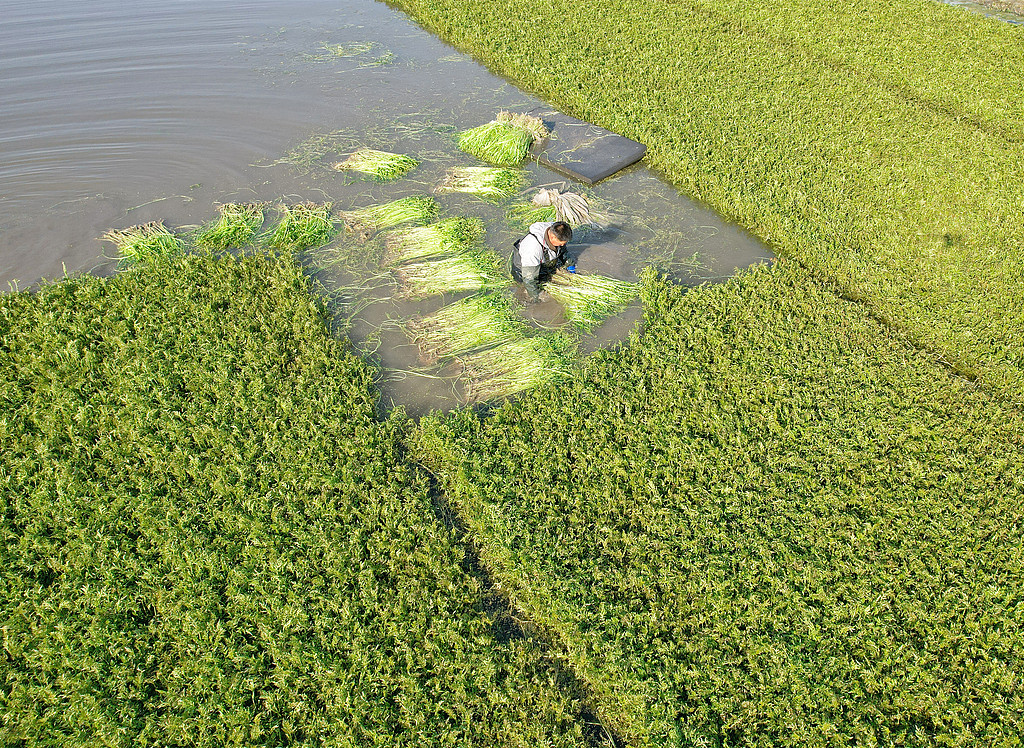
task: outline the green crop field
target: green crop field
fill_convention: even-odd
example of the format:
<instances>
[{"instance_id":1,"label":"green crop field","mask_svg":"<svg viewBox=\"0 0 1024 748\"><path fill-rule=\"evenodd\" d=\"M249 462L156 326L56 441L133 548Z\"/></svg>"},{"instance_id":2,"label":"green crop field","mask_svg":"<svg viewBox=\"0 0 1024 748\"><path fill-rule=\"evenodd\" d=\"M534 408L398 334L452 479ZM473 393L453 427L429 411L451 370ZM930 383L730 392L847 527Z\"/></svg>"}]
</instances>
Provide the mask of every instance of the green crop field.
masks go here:
<instances>
[{"instance_id":1,"label":"green crop field","mask_svg":"<svg viewBox=\"0 0 1024 748\"><path fill-rule=\"evenodd\" d=\"M394 0L394 4L460 48L569 113L647 143L649 163L685 191L739 221L848 297L865 302L877 317L905 331L914 341L948 361L956 370L1019 403L1024 401L1024 306L1019 299L1024 259L1024 29L978 17L930 0L863 0L839 5L816 0L779 3L617 0L528 2L523 0Z\"/></svg>"},{"instance_id":2,"label":"green crop field","mask_svg":"<svg viewBox=\"0 0 1024 748\"><path fill-rule=\"evenodd\" d=\"M482 583L464 570L465 549L435 517L424 479L402 455L403 417L378 418L369 369L333 338L300 270L287 260L192 257L152 261L108 280L83 277L0 298L0 601L4 657L0 661L0 744L7 746L442 745L581 746L577 696L532 640L501 635L502 623L485 610Z\"/></svg>"},{"instance_id":3,"label":"green crop field","mask_svg":"<svg viewBox=\"0 0 1024 748\"><path fill-rule=\"evenodd\" d=\"M612 744L591 713L629 746L949 746L1019 747L1024 730L1024 412L1024 306L1018 299L1024 268L1024 32L927 1L789 2L595 0L591 2L398 0L417 20L565 111L648 143L650 163L676 184L767 238L784 258L717 285L683 290L648 272L640 285L646 318L627 344L595 355L564 379L496 406L412 420L379 407L371 368L331 331L330 317L290 253L326 244L337 229L325 204L286 210L273 233L244 224L241 242L274 243L285 256L195 253L159 223L112 235L126 268L112 278L75 277L0 298L0 744L16 746L426 745L553 746Z\"/></svg>"},{"instance_id":4,"label":"green crop field","mask_svg":"<svg viewBox=\"0 0 1024 748\"><path fill-rule=\"evenodd\" d=\"M855 305L822 290L791 261L744 274L724 285L685 292L654 278L645 281L646 329L621 351L595 356L572 383L504 406L486 416L467 412L421 420L416 453L434 471L480 548L481 557L520 609L553 639L593 690L604 718L635 746L862 746L1016 746L1024 729L1024 592L1024 550L1019 542L1024 510L1024 420L1018 410L998 403L893 336Z\"/></svg>"}]
</instances>

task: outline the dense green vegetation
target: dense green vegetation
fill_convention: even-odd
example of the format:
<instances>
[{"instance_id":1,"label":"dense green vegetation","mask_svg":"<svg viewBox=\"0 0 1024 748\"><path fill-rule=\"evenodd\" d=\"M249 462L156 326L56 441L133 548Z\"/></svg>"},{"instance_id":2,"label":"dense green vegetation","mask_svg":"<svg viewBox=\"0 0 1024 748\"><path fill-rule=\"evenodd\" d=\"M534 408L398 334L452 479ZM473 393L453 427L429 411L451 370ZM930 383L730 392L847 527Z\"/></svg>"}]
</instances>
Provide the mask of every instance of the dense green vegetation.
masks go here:
<instances>
[{"instance_id":1,"label":"dense green vegetation","mask_svg":"<svg viewBox=\"0 0 1024 748\"><path fill-rule=\"evenodd\" d=\"M156 256L111 279L76 278L0 298L0 630L0 743L5 746L442 745L580 745L576 697L530 639L504 636L502 623L487 613L481 582L465 570L465 551L434 514L425 480L405 459L400 448L407 421L399 414L379 419L369 369L332 336L300 270L286 259Z\"/></svg>"},{"instance_id":2,"label":"dense green vegetation","mask_svg":"<svg viewBox=\"0 0 1024 748\"><path fill-rule=\"evenodd\" d=\"M850 297L866 302L878 318L891 322L965 374L1018 402L1024 402L1024 306L1018 298L1024 271L1024 75L1024 29L984 19L929 0L861 0L841 6L817 0L758 3L740 2L615 0L528 2L521 0L393 0L424 25L562 109L648 144L649 162L682 188L747 226Z\"/></svg>"},{"instance_id":3,"label":"dense green vegetation","mask_svg":"<svg viewBox=\"0 0 1024 748\"><path fill-rule=\"evenodd\" d=\"M1019 535L1024 516L1024 418L887 333L858 306L824 291L791 261L745 274L724 285L685 292L653 277L645 279L646 330L620 351L597 354L575 380L481 415L467 411L420 421L418 456L435 472L479 546L482 559L519 608L553 639L594 692L604 717L635 745L820 746L832 745L1017 746L1023 730L1024 558Z\"/></svg>"},{"instance_id":4,"label":"dense green vegetation","mask_svg":"<svg viewBox=\"0 0 1024 748\"><path fill-rule=\"evenodd\" d=\"M746 224L793 258L687 293L650 274L642 281L646 326L619 350L600 352L572 376L533 350L540 389L494 409L431 417L414 427L402 413L380 414L367 367L333 336L303 274L290 259L181 254L180 241L122 250L128 269L112 279L76 278L0 298L0 637L0 743L14 745L580 745L580 689L557 666L567 661L600 714L632 746L1015 746L1024 732L1024 553L1018 540L1024 512L1024 442L1021 281L1024 57L1022 33L930 3L717 2L400 0L419 20L570 112L648 143L651 163L685 189ZM458 534L436 518L431 484L418 462L432 471L494 581L551 650L500 620ZM327 205L288 207L267 239L286 252L323 245L336 230ZM507 343L475 392L509 392L492 367L513 360Z\"/></svg>"}]
</instances>

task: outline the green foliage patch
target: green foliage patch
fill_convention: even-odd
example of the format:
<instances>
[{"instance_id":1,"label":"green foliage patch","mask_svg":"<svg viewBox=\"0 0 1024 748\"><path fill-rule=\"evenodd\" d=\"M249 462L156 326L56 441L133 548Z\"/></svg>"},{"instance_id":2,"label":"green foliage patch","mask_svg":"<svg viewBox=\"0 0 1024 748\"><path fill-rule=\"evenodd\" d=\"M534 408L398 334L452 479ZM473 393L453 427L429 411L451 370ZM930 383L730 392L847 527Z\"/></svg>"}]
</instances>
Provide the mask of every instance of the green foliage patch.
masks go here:
<instances>
[{"instance_id":1,"label":"green foliage patch","mask_svg":"<svg viewBox=\"0 0 1024 748\"><path fill-rule=\"evenodd\" d=\"M326 318L294 263L258 255L237 259L194 255L154 260L109 279L81 277L0 298L0 602L4 654L0 659L0 742L4 745L210 746L241 745L581 746L577 698L530 638L506 638L483 606L481 583L465 571L464 549L434 514L424 476L406 461L401 445L406 422L400 414L380 420L370 370L328 332Z\"/></svg>"},{"instance_id":2,"label":"green foliage patch","mask_svg":"<svg viewBox=\"0 0 1024 748\"><path fill-rule=\"evenodd\" d=\"M643 283L647 328L618 352L598 352L573 380L503 405L486 415L464 412L424 419L415 435L415 452L435 473L479 545L481 558L525 615L546 631L595 693L601 714L633 745L826 746L835 745L1014 746L1023 732L1024 557L1018 537L1024 514L1024 418L892 336L859 307L825 292L791 261L756 269L721 285L686 292L648 274Z\"/></svg>"},{"instance_id":3,"label":"green foliage patch","mask_svg":"<svg viewBox=\"0 0 1024 748\"><path fill-rule=\"evenodd\" d=\"M277 207L282 217L274 228L269 231L265 239L268 246L280 250L294 252L321 247L330 241L339 232L331 215L332 204L328 203L321 204L310 202L291 205L282 204Z\"/></svg>"},{"instance_id":4,"label":"green foliage patch","mask_svg":"<svg viewBox=\"0 0 1024 748\"><path fill-rule=\"evenodd\" d=\"M118 266L123 268L179 254L185 250L185 242L165 227L162 222L154 221L122 229L110 230L104 234L103 239L114 244L119 254Z\"/></svg>"},{"instance_id":5,"label":"green foliage patch","mask_svg":"<svg viewBox=\"0 0 1024 748\"><path fill-rule=\"evenodd\" d=\"M419 165L419 161L411 156L366 148L361 148L350 154L344 161L333 164L333 168L338 171L353 171L365 174L379 181L392 181L400 178Z\"/></svg>"},{"instance_id":6,"label":"green foliage patch","mask_svg":"<svg viewBox=\"0 0 1024 748\"><path fill-rule=\"evenodd\" d=\"M652 4L643 0L525 1L392 0L429 28L565 111L648 144L648 162L690 194L745 225L827 281L950 362L960 372L1019 402L1024 402L1024 304L1018 303L1024 268L1024 75L1024 29L974 16L927 0L860 0L842 5L813 0L763 2L688 0Z\"/></svg>"},{"instance_id":7,"label":"green foliage patch","mask_svg":"<svg viewBox=\"0 0 1024 748\"><path fill-rule=\"evenodd\" d=\"M264 221L264 206L260 203L241 204L237 203L228 203L218 206L219 218L198 230L195 240L197 246L216 251L221 251L231 248L243 247L253 242Z\"/></svg>"}]
</instances>

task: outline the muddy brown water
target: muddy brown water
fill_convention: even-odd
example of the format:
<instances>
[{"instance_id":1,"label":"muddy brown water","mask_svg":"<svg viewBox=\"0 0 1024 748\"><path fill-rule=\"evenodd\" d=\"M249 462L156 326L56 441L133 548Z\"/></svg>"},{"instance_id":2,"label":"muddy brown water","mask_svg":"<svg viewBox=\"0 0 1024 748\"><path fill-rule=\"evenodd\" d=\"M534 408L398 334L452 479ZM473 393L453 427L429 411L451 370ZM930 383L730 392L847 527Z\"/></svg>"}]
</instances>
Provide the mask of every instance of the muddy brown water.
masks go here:
<instances>
[{"instance_id":1,"label":"muddy brown water","mask_svg":"<svg viewBox=\"0 0 1024 748\"><path fill-rule=\"evenodd\" d=\"M476 163L454 146L456 131L489 121L500 108L524 111L546 104L511 85L419 28L401 13L372 0L268 2L76 2L57 0L49 3L5 2L0 37L0 289L24 287L71 272L114 273L113 247L99 239L107 230L159 219L174 230L184 231L214 218L217 204L231 201L332 202L339 211L433 190L448 167ZM630 279L646 264L657 264L685 285L723 278L772 256L770 250L750 234L682 195L640 164L584 191L609 217L602 228L572 243L581 269ZM402 404L413 414L459 404L460 384L455 365L424 367L401 326L406 319L438 307L445 300L397 301L386 273L367 269L316 273L326 290L339 291L339 318L351 318L346 331L361 350L380 365L385 405ZM338 174L327 165L361 145L415 155L423 163L404 180L383 185ZM504 218L508 204L494 205L464 195L436 195L444 214L478 216L488 225L487 245L504 257L521 231ZM640 315L635 305L579 340L584 353L625 339ZM521 202L540 187L575 188L560 175L530 162ZM560 307L549 302L524 312L524 316L541 329L564 326ZM353 255L374 250L343 237Z\"/></svg>"}]
</instances>

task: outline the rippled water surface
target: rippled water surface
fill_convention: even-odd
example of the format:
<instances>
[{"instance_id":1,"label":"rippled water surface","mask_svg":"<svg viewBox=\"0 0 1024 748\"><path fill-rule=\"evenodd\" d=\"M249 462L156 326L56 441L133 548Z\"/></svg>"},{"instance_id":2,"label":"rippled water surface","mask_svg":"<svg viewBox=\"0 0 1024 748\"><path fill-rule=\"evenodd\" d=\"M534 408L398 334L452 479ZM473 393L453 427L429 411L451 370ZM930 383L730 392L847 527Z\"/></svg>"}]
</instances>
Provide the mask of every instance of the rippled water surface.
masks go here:
<instances>
[{"instance_id":1,"label":"rippled water surface","mask_svg":"<svg viewBox=\"0 0 1024 748\"><path fill-rule=\"evenodd\" d=\"M455 131L488 121L501 108L524 110L543 104L437 40L385 5L370 0L263 2L165 0L124 3L109 0L30 2L6 1L0 31L0 288L29 285L70 271L113 272L113 247L99 239L105 231L157 219L179 232L214 218L217 204L230 201L331 202L341 210L431 190L447 167L474 163L454 146ZM606 230L577 243L581 265L627 277L649 261L672 269L682 283L724 277L771 254L765 246L707 209L686 199L641 165L593 187L588 194L615 216ZM388 301L386 283L375 298L363 299L350 334L394 374L384 384L385 394L416 409L446 405L453 393L452 381L440 372L413 372L415 359L397 328L402 319L423 309ZM399 184L380 185L349 179L327 165L359 145L415 154L424 164ZM504 220L504 208L461 197L437 196L447 214L477 215L487 221L489 245L503 253L518 232ZM585 350L625 337L637 315L635 308L582 341ZM535 164L526 165L530 192L540 186L569 187L563 178ZM560 324L558 309L535 311L540 324ZM324 284L360 285L360 278L324 276Z\"/></svg>"}]
</instances>

